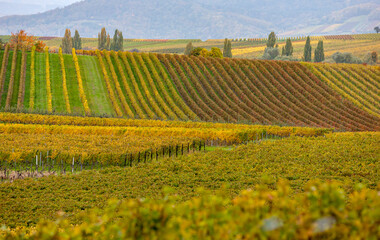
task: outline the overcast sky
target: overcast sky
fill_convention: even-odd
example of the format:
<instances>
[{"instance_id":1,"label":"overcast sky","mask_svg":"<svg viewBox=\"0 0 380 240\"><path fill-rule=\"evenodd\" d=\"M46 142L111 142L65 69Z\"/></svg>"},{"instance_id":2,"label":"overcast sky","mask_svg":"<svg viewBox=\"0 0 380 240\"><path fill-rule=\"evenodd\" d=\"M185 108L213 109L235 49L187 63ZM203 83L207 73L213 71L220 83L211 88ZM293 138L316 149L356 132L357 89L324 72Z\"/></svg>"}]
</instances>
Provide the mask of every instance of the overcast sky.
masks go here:
<instances>
[{"instance_id":1,"label":"overcast sky","mask_svg":"<svg viewBox=\"0 0 380 240\"><path fill-rule=\"evenodd\" d=\"M0 6L1 4L0 12L0 16L13 15L18 14L16 15L31 14L42 12L53 9L59 7L63 7L72 4L72 3L80 1L81 0L0 0Z\"/></svg>"}]
</instances>

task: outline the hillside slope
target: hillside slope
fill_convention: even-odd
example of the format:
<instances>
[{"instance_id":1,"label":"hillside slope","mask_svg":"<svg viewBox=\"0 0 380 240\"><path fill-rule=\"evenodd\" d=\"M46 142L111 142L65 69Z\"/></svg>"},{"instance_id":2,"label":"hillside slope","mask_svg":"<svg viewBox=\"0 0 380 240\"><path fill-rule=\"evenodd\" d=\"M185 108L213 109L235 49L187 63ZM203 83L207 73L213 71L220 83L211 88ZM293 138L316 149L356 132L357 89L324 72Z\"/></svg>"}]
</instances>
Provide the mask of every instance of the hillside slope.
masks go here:
<instances>
[{"instance_id":1,"label":"hillside slope","mask_svg":"<svg viewBox=\"0 0 380 240\"><path fill-rule=\"evenodd\" d=\"M1 106L5 110L26 109L30 111L98 115L103 115L133 118L234 122L242 122L268 124L282 124L294 126L307 126L333 128L344 130L362 131L367 130L379 130L380 126L379 82L380 72L378 68L359 65L318 64L274 61L231 59L220 59L172 55L120 52L89 52L92 56L77 55L78 61L73 56L41 53L27 53L26 70L26 80L21 79L21 51L13 59L13 51L0 51L2 63L1 87L2 91ZM24 88L25 94L17 95ZM12 96L13 101L5 101ZM49 101L52 105L49 110Z\"/></svg>"},{"instance_id":2,"label":"hillside slope","mask_svg":"<svg viewBox=\"0 0 380 240\"><path fill-rule=\"evenodd\" d=\"M28 16L9 16L0 18L0 34L9 34L19 29L23 29L36 35L45 36L63 36L66 28L78 29L82 36L91 37L96 37L102 26L106 27L112 31L117 28L124 32L124 37L133 38L158 38L162 39L175 38L198 38L205 39L247 37L260 37L267 36L268 32L275 31L281 35L332 34L372 32L374 27L380 24L379 13L380 5L378 1L372 0L359 0L353 1L339 0L335 1L323 0L312 0L308 1L298 0L287 1L277 0L268 1L248 0L227 1L223 0L212 1L156 0L85 0L73 4L66 7Z\"/></svg>"}]
</instances>

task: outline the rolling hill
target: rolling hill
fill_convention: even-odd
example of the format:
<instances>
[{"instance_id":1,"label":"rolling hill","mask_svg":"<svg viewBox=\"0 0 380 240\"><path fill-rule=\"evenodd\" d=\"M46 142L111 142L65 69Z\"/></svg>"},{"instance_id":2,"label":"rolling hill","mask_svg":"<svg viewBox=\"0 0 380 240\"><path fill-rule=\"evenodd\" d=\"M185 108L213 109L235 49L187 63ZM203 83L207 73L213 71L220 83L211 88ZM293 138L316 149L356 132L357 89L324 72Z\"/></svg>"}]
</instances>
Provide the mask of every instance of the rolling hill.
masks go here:
<instances>
[{"instance_id":1,"label":"rolling hill","mask_svg":"<svg viewBox=\"0 0 380 240\"><path fill-rule=\"evenodd\" d=\"M299 0L289 1L274 0L270 1L253 1L241 0L230 2L224 0L212 1L180 1L168 0L164 1L152 0L137 1L133 0L84 0L65 7L37 14L22 16L8 16L0 18L0 34L7 35L20 29L24 29L28 32L41 36L63 36L66 28L77 29L85 37L96 37L102 26L112 30L117 28L124 32L124 37L135 38L158 38L163 39L190 38L213 39L217 38L256 37L264 37L272 30L284 36L313 34L346 34L372 32L374 27L380 24L379 14L380 4L374 0L362 0L354 1L340 0L331 2L327 0L315 1L303 1Z\"/></svg>"},{"instance_id":2,"label":"rolling hill","mask_svg":"<svg viewBox=\"0 0 380 240\"><path fill-rule=\"evenodd\" d=\"M120 52L78 51L79 54L85 53L90 55L69 55L27 52L18 51L15 56L14 51L0 51L1 71L1 99L0 108L10 111L28 111L86 115L103 115L132 118L174 120L181 120L231 122L239 122L334 128L341 130L378 130L380 126L379 85L380 72L378 67L354 65L319 64L273 61L232 59L220 59L174 55Z\"/></svg>"}]
</instances>

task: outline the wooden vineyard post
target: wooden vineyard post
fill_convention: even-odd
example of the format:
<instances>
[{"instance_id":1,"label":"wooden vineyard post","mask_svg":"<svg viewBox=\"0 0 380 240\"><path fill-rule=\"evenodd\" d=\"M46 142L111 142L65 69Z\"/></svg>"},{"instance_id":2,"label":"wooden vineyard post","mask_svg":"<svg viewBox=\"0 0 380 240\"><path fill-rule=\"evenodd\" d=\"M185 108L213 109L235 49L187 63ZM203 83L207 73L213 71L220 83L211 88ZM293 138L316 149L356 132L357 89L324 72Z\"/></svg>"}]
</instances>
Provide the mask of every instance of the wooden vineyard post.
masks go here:
<instances>
[{"instance_id":1,"label":"wooden vineyard post","mask_svg":"<svg viewBox=\"0 0 380 240\"><path fill-rule=\"evenodd\" d=\"M181 150L181 155L185 154L184 153L184 148L182 143Z\"/></svg>"}]
</instances>

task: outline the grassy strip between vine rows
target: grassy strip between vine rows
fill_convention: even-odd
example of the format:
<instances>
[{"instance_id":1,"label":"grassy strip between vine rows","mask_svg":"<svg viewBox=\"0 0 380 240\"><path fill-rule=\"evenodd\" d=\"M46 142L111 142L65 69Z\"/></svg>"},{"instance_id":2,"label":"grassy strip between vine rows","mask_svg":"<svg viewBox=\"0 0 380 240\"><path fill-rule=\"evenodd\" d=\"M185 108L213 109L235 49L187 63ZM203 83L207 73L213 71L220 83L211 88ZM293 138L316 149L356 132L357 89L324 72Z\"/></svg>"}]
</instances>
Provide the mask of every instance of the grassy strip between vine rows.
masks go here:
<instances>
[{"instance_id":1,"label":"grassy strip between vine rows","mask_svg":"<svg viewBox=\"0 0 380 240\"><path fill-rule=\"evenodd\" d=\"M335 133L322 137L312 137L308 138L294 137L273 141L269 140L245 145L229 150L218 150L206 153L196 153L176 158L171 158L131 167L112 167L97 171L85 171L79 174L63 176L52 176L39 179L28 179L11 183L2 183L0 190L0 222L10 227L34 225L41 219L54 219L54 215L59 211L65 211L70 223L80 223L77 213L82 210L106 206L107 199L137 199L141 198L160 199L162 190L166 186L172 188L172 194L177 196L178 203L199 195L196 189L201 187L214 193L220 191L229 199L237 196L242 190L253 188L258 184L265 184L272 188L279 179L287 179L294 192L291 196L297 199L305 190L305 184L312 180L335 181L351 194L357 183L372 189L379 187L379 160L380 133ZM318 204L318 208L311 208L321 215L310 214L314 220L331 216L336 222L345 221L349 224L358 224L358 231L367 231L369 226L361 226L360 222L372 221L365 217L361 219L355 215L344 216L345 202L342 191L335 190L331 193L325 193L334 200L321 200L318 191L312 192L317 198L311 197L310 204ZM246 204L247 210L259 205L284 209L274 216L280 217L284 224L288 221L282 218L286 213L291 219L303 216L299 211L310 205L299 201L297 211L288 211L280 200L269 203L253 200ZM357 206L367 207L372 201L361 196L367 200ZM366 209L362 214L377 214L371 209ZM147 210L147 217L156 215ZM352 201L349 209L358 202ZM261 198L267 196L270 201L271 195L262 195ZM351 217L357 220L349 221ZM288 199L288 192L284 198ZM276 195L271 196L276 200Z\"/></svg>"}]
</instances>

